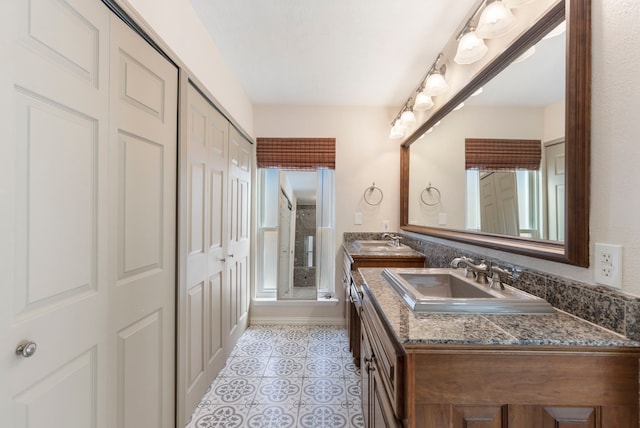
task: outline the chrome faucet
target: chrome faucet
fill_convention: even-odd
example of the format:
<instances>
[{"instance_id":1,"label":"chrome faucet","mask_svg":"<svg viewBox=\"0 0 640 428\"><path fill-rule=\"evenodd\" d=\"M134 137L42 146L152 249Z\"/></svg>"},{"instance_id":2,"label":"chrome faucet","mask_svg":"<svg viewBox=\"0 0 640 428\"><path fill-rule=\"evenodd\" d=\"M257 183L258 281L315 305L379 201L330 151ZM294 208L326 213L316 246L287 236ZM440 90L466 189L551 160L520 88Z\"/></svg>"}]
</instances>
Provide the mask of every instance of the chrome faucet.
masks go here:
<instances>
[{"instance_id":1,"label":"chrome faucet","mask_svg":"<svg viewBox=\"0 0 640 428\"><path fill-rule=\"evenodd\" d=\"M390 245L395 247L399 247L400 246L400 242L399 242L402 238L401 236L386 232L382 234L382 239L386 239L390 240Z\"/></svg>"},{"instance_id":2,"label":"chrome faucet","mask_svg":"<svg viewBox=\"0 0 640 428\"><path fill-rule=\"evenodd\" d=\"M451 267L456 269L462 266L466 267L465 268L465 276L468 277L473 276L476 282L482 284L487 284L488 282L487 275L491 272L488 266L483 259L477 265L472 258L464 257L459 257L453 259L450 264Z\"/></svg>"}]
</instances>

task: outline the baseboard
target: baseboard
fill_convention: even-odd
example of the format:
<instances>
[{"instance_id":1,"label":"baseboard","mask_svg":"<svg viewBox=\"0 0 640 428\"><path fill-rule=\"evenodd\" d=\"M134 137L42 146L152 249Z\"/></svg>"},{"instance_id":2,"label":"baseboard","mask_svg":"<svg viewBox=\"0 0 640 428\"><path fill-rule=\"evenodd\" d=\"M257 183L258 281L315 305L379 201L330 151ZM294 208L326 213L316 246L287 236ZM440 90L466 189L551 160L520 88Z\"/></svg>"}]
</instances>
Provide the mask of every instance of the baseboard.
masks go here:
<instances>
[{"instance_id":1,"label":"baseboard","mask_svg":"<svg viewBox=\"0 0 640 428\"><path fill-rule=\"evenodd\" d=\"M253 325L321 325L344 326L345 322L344 318L313 317L298 317L276 316L272 316L268 317L250 317L250 326Z\"/></svg>"}]
</instances>

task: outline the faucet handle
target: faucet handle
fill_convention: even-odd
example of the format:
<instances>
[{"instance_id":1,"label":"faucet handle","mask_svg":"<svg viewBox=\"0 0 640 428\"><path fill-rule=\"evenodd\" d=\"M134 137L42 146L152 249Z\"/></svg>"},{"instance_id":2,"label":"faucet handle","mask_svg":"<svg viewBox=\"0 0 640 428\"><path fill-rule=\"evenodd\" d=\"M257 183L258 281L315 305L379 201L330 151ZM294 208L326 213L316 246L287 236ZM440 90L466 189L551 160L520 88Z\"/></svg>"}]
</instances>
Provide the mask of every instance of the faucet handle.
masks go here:
<instances>
[{"instance_id":1,"label":"faucet handle","mask_svg":"<svg viewBox=\"0 0 640 428\"><path fill-rule=\"evenodd\" d=\"M490 288L496 288L504 291L504 286L502 280L501 275L505 275L506 277L517 278L519 275L516 276L511 270L497 266L498 265L493 265L491 268L492 275L490 279Z\"/></svg>"}]
</instances>

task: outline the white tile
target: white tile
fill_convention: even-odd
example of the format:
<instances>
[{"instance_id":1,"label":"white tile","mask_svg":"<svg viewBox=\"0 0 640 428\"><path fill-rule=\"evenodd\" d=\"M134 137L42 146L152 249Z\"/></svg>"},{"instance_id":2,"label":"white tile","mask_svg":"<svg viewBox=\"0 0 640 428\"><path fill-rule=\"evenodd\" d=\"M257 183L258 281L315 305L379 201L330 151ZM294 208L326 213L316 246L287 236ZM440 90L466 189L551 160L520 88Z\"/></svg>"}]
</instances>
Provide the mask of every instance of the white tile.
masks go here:
<instances>
[{"instance_id":1,"label":"white tile","mask_svg":"<svg viewBox=\"0 0 640 428\"><path fill-rule=\"evenodd\" d=\"M297 426L303 428L348 428L350 425L348 411L338 406L318 405L320 406L308 405L309 406L304 406L299 409Z\"/></svg>"},{"instance_id":2,"label":"white tile","mask_svg":"<svg viewBox=\"0 0 640 428\"><path fill-rule=\"evenodd\" d=\"M228 360L226 366L221 371L218 376L221 377L259 377L263 376L269 360L269 357L251 357L235 356L237 357L232 357Z\"/></svg>"},{"instance_id":3,"label":"white tile","mask_svg":"<svg viewBox=\"0 0 640 428\"><path fill-rule=\"evenodd\" d=\"M268 378L264 377L261 382L255 397L255 401L259 404L295 403L300 400L302 385L302 378Z\"/></svg>"},{"instance_id":4,"label":"white tile","mask_svg":"<svg viewBox=\"0 0 640 428\"><path fill-rule=\"evenodd\" d=\"M343 358L319 357L314 357L312 358L308 357L305 366L305 376L308 377L338 378L344 375L343 366Z\"/></svg>"},{"instance_id":5,"label":"white tile","mask_svg":"<svg viewBox=\"0 0 640 428\"><path fill-rule=\"evenodd\" d=\"M246 427L253 428L292 428L296 427L298 409L297 405L279 404L260 404L250 409L246 422Z\"/></svg>"},{"instance_id":6,"label":"white tile","mask_svg":"<svg viewBox=\"0 0 640 428\"><path fill-rule=\"evenodd\" d=\"M309 405L335 405L340 406L346 399L346 390L344 382L340 379L326 378L304 378L302 393L302 403Z\"/></svg>"},{"instance_id":7,"label":"white tile","mask_svg":"<svg viewBox=\"0 0 640 428\"><path fill-rule=\"evenodd\" d=\"M273 356L268 360L266 369L264 373L264 377L303 377L305 370L305 358Z\"/></svg>"}]
</instances>

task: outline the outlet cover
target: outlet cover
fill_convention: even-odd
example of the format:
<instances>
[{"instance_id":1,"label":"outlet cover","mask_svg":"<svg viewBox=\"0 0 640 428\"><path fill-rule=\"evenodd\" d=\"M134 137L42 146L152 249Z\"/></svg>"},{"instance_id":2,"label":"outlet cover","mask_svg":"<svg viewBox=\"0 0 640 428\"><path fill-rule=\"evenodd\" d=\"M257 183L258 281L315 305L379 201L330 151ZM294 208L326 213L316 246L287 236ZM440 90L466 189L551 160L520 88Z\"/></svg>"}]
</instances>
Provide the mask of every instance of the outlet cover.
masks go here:
<instances>
[{"instance_id":1,"label":"outlet cover","mask_svg":"<svg viewBox=\"0 0 640 428\"><path fill-rule=\"evenodd\" d=\"M596 243L595 246L595 258L594 267L595 271L594 278L596 283L613 287L621 288L622 284L622 246L616 245Z\"/></svg>"}]
</instances>

